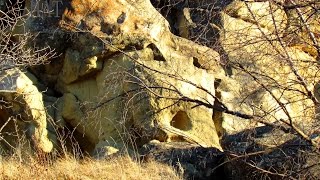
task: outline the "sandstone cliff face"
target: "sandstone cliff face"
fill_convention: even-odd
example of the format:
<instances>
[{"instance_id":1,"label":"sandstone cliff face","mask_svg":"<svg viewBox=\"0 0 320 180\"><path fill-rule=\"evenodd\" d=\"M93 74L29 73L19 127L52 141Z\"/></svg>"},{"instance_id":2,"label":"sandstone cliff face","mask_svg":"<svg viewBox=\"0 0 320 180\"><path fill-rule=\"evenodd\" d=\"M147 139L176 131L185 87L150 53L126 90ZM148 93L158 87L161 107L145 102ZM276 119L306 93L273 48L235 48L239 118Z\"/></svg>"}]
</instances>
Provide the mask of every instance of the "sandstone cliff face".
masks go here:
<instances>
[{"instance_id":1,"label":"sandstone cliff face","mask_svg":"<svg viewBox=\"0 0 320 180\"><path fill-rule=\"evenodd\" d=\"M153 139L163 142L174 141L184 141L206 147L213 147L223 150L218 139L224 134L234 134L251 127L262 126L256 122L246 121L236 115L240 113L263 117L263 121L271 123L291 119L298 124L303 118L307 122L313 123L316 110L311 95L319 97L315 86L318 82L318 66L309 66L316 63L317 54L316 50L289 40L292 36L293 22L297 14L287 11L278 4L268 1L261 2L225 1L178 1L169 5L165 1L131 0L109 0L93 1L71 0L58 6L56 14L41 14L41 18L35 15L27 18L22 29L19 25L14 31L15 33L30 32L39 35L30 43L40 47L49 46L55 49L60 55L41 67L33 67L29 69L36 77L33 83L19 71L24 78L22 91L13 92L14 96L24 95L31 89L37 91L34 96L25 96L25 109L32 109L36 106L38 110L30 110L31 115L27 116L33 128L30 135L35 136L36 146L46 152L51 151L56 143L54 132L49 138L48 132L60 131L65 128L71 128L82 135L81 145L84 150L98 156L108 155L130 145L142 145ZM26 1L26 9L34 9L33 1ZM313 33L319 33L315 22L310 26ZM8 113L4 111L0 119L8 119ZM164 8L156 10L157 6L168 5L169 9ZM226 110L233 110L233 115L226 113ZM39 91L47 90L42 97ZM52 125L48 125L48 120L52 119ZM300 37L306 37L301 32ZM304 80L303 85L299 76ZM255 78L252 74L260 76Z\"/></svg>"}]
</instances>

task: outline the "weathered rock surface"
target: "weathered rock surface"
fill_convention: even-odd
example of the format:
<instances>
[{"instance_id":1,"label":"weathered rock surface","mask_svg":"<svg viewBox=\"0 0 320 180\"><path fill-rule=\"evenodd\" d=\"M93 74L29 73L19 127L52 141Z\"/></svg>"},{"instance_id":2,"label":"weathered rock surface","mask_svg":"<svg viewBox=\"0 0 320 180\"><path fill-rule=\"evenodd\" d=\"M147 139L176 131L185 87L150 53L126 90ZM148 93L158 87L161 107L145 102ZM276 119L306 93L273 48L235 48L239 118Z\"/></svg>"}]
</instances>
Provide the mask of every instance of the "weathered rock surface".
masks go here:
<instances>
[{"instance_id":1,"label":"weathered rock surface","mask_svg":"<svg viewBox=\"0 0 320 180\"><path fill-rule=\"evenodd\" d=\"M79 28L86 32L79 35L70 49L66 53L63 67L60 73L57 89L64 94L62 102L62 117L79 131L87 136L90 141L96 144L96 151L106 146L115 146L121 148L121 144L125 144L124 133L128 128L138 132L140 137L136 141L156 139L163 141L187 141L207 147L216 147L221 150L218 136L215 129L215 125L212 120L212 110L201 106L197 107L191 102L181 101L181 97L189 97L195 100L206 100L214 103L214 97L198 88L204 88L214 95L215 91L214 83L216 78L222 78L224 74L218 63L219 58L217 53L209 49L179 38L170 33L166 20L146 1L136 2L104 1L99 4L93 4L89 1L84 4L73 0L72 7L64 15L62 26L73 31ZM83 13L85 7L91 7L90 12ZM96 14L99 10L101 15Z\"/></svg>"},{"instance_id":2,"label":"weathered rock surface","mask_svg":"<svg viewBox=\"0 0 320 180\"><path fill-rule=\"evenodd\" d=\"M26 131L28 138L30 138L39 152L43 152L47 153L52 151L55 141L55 135L48 132L47 127L47 117L43 101L43 96L41 92L39 92L37 88L29 78L26 74L17 69L10 69L5 71L1 71L0 95L2 99L5 104L0 106L2 110L1 117L2 123L1 121L3 131L9 133L16 133L15 130L22 131L20 132ZM8 142L4 145L10 148L18 144L17 140L13 135L11 138L9 134L8 138ZM16 125L9 121L14 121L15 116L19 117L18 118L18 122Z\"/></svg>"},{"instance_id":3,"label":"weathered rock surface","mask_svg":"<svg viewBox=\"0 0 320 180\"><path fill-rule=\"evenodd\" d=\"M176 30L175 34L208 46L218 51L220 55L221 63L226 64L226 74L231 77L224 77L217 89L216 94L227 107L236 111L258 116L269 122L290 119L275 99L279 99L294 121L301 122L307 117L309 125L313 123L315 111L314 104L308 94L312 94L318 81L317 66L312 65L317 62L315 53L310 51L310 35L299 35L300 42L307 39L304 44L290 45L295 43L296 32L300 32L299 26L306 32L305 25L296 25L300 20L295 9L283 8L289 4L276 3L269 1L206 1L174 1L177 3L167 3L163 1L157 1L153 2L170 22L171 28ZM215 122L221 123L226 132L230 134L260 125L259 123L253 123L224 113L216 112L214 116ZM317 23L312 19L318 15L307 17L313 11L309 8L301 8L304 19L308 19L307 23L310 27L312 33L317 37ZM301 85L298 75L305 81L306 86ZM259 78L257 83L250 73ZM271 92L266 92L265 86ZM301 107L306 107L302 112ZM159 8L164 5L168 7Z\"/></svg>"},{"instance_id":4,"label":"weathered rock surface","mask_svg":"<svg viewBox=\"0 0 320 180\"><path fill-rule=\"evenodd\" d=\"M182 38L174 36L170 31L169 24L152 5L149 1L112 1L106 0L97 2L93 1L82 1L74 0L69 3L62 3L57 12L58 17L44 13L33 16L27 19L24 29L18 28L14 32L20 32L42 33L32 41L39 47L50 46L63 54L48 64L30 69L36 75L41 84L50 87L48 94L62 97L55 98L45 97L45 103L48 107L48 114L53 120L55 126L48 127L52 132L54 128L62 128L70 125L90 143L95 145L94 149L88 145L83 147L85 151L90 152L98 156L103 156L115 152L133 141L140 146L152 139L156 139L160 141L185 141L205 147L215 147L221 150L217 129L221 130L220 124L215 123L212 119L212 108L197 105L196 101L206 101L212 105L215 100L215 81L224 78L225 74L219 63L219 54L215 51ZM35 9L33 1L26 1L26 8ZM42 121L50 121L43 116ZM57 42L50 41L53 37ZM44 102L39 96L39 102Z\"/></svg>"},{"instance_id":5,"label":"weathered rock surface","mask_svg":"<svg viewBox=\"0 0 320 180\"><path fill-rule=\"evenodd\" d=\"M49 12L36 13L25 21L24 26L17 26L13 32L18 33L29 32L40 35L30 42L31 46L41 47L50 46L58 52L59 56L51 60L49 64L28 69L37 77L27 76L19 70L8 71L0 77L10 77L13 81L1 81L4 90L0 92L6 102L13 104L12 108L0 108L0 119L3 125L12 114L22 114L18 125L27 130L37 149L46 152L52 151L55 140L55 132L71 128L83 150L101 159L129 147L142 148L141 152L145 157L176 165L184 174L186 178L218 178L216 168L223 156L236 159L224 166L226 174L235 177L248 178L251 172L260 171L250 178L261 177L268 173L272 177L299 177L297 173L302 167L291 166L299 161L307 165L313 165L312 158L300 159L301 149L314 153L304 142L299 140L299 147L292 151L288 148L296 139L288 127L282 127L283 131L271 131L268 127L256 128L262 124L250 121L225 113L226 109L250 115L276 126L280 122L291 120L311 137L319 126L314 120L319 110L315 108L315 101L320 99L317 59L320 55L309 40L302 43L306 27L301 27L301 32L294 27L299 15L272 1L213 1L209 0L193 1L176 0L166 1L100 0L72 0L58 5L58 9L54 9L53 14ZM316 20L312 20L309 27L319 40ZM33 1L26 1L26 8L33 9ZM254 154L247 158L236 157L249 152ZM318 176L312 166L312 172L305 177ZM295 39L291 33L296 31L299 36ZM204 102L215 106L207 106L198 102ZM302 9L307 16L309 9ZM164 15L166 19L155 9L153 5ZM160 142L146 144L151 140ZM220 137L224 143L220 146ZM226 154L219 153L226 149ZM254 128L254 132L247 130ZM290 160L284 161L287 156Z\"/></svg>"},{"instance_id":6,"label":"weathered rock surface","mask_svg":"<svg viewBox=\"0 0 320 180\"><path fill-rule=\"evenodd\" d=\"M270 39L276 38L286 30L282 23L287 21L286 14L279 8L274 7L276 13L280 13L274 21L278 26L272 25L280 29L276 31L267 26L269 21L273 22L270 13L259 11L259 13L254 13L258 6L265 6L271 2L247 2L247 7L243 7L244 3L237 3L231 4L228 8L233 10L222 13L224 31L220 39L223 47L227 53L230 62L238 66L240 63L243 69L233 70L233 77L238 85L228 89L225 97L223 95L227 91L222 89L222 96L223 101L232 106L248 113L266 117L266 119L271 122L282 120L288 120L289 118L297 122L310 122L314 120L315 109L312 108L313 103L307 95L302 93L297 93L297 91L303 92L307 90L312 93L315 82L320 81L317 77L317 67L309 65L316 61L313 57L298 49L289 47L283 47L284 42L276 41L270 43ZM231 132L237 128L245 127L239 123L239 119L225 115L225 128ZM294 83L294 81L299 82L299 76L302 77L306 85L306 89L299 83ZM265 77L259 76L258 83L254 79L251 73L256 73L255 78L258 72ZM279 98L281 103L285 104L285 110L279 106L282 106L275 100ZM310 107L305 109L301 112L301 107ZM265 86L271 91L267 93ZM286 114L286 109L290 115L290 117ZM268 5L269 8L277 5ZM245 100L240 97L247 97ZM253 17L258 19L252 19Z\"/></svg>"},{"instance_id":7,"label":"weathered rock surface","mask_svg":"<svg viewBox=\"0 0 320 180\"><path fill-rule=\"evenodd\" d=\"M282 31L286 28L287 24L287 16L284 10L279 6L276 3L268 1L257 2L253 1L249 2L237 1L238 0L235 1L229 5L227 7L224 11L229 15L233 17L253 24L258 25L262 28L268 29L269 33L273 33L276 31L282 30ZM241 30L242 29L241 25L240 27L236 27Z\"/></svg>"}]
</instances>

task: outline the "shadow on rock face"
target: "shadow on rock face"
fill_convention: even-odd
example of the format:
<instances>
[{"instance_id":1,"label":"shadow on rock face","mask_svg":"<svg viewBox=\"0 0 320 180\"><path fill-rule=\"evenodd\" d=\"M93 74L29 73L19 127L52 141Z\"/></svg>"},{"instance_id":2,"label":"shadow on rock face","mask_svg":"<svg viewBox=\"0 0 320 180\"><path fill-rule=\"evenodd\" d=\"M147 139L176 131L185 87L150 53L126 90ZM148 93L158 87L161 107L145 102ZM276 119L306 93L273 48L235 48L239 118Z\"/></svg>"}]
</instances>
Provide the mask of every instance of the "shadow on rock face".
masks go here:
<instances>
[{"instance_id":1,"label":"shadow on rock face","mask_svg":"<svg viewBox=\"0 0 320 180\"><path fill-rule=\"evenodd\" d=\"M265 126L262 127L259 127L228 136L223 139L223 144L226 155L224 168L227 175L229 175L228 179L262 179L266 178L273 179L318 179L320 166L319 163L320 156L316 150L306 142L292 134L280 130Z\"/></svg>"},{"instance_id":2,"label":"shadow on rock face","mask_svg":"<svg viewBox=\"0 0 320 180\"><path fill-rule=\"evenodd\" d=\"M5 29L15 24L15 21L16 17L22 16L24 12L25 6L25 0L0 0L0 27L1 29Z\"/></svg>"},{"instance_id":3,"label":"shadow on rock face","mask_svg":"<svg viewBox=\"0 0 320 180\"><path fill-rule=\"evenodd\" d=\"M320 166L319 164L320 156L318 152L312 148L309 144L293 135L271 127L264 126L244 131L233 135L225 136L222 141L225 153L213 148L205 148L181 142L167 142L165 143L154 140L143 146L139 152L143 161L156 160L156 161L171 165L186 179L228 179L232 180L261 179L318 179Z\"/></svg>"},{"instance_id":4,"label":"shadow on rock face","mask_svg":"<svg viewBox=\"0 0 320 180\"><path fill-rule=\"evenodd\" d=\"M151 141L150 143L143 146L140 151L142 160L145 161L154 160L171 165L176 168L177 172L182 174L185 179L225 179L223 167L218 168L214 171L211 171L213 166L214 167L223 162L224 154L215 148L205 148L193 145L188 143L182 142L170 142L165 143L155 142Z\"/></svg>"}]
</instances>

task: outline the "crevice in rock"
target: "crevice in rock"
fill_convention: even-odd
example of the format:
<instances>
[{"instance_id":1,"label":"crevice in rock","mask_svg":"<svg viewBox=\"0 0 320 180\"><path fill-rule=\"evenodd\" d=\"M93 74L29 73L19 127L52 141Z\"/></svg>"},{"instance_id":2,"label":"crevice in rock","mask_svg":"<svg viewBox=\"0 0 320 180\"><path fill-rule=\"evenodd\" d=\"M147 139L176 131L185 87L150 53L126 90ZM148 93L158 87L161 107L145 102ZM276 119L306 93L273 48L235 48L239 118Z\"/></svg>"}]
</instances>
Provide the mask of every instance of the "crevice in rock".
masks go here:
<instances>
[{"instance_id":1,"label":"crevice in rock","mask_svg":"<svg viewBox=\"0 0 320 180\"><path fill-rule=\"evenodd\" d=\"M39 66L31 67L27 69L29 73L35 77L38 82L37 84L33 84L38 88L38 90L49 96L52 96L57 98L62 97L63 94L58 91L54 88L56 84L57 80L58 74L52 75L48 74L48 72L43 72L42 68L44 70L46 65L41 65ZM48 78L51 77L52 79ZM47 75L44 75L45 74ZM54 77L56 78L53 78Z\"/></svg>"},{"instance_id":2,"label":"crevice in rock","mask_svg":"<svg viewBox=\"0 0 320 180\"><path fill-rule=\"evenodd\" d=\"M212 120L213 120L216 131L219 138L222 139L225 134L225 129L224 129L222 124L224 119L223 114L224 113L220 110L213 109ZM215 79L214 83L215 91L215 95L217 99L221 101L222 97L221 91L219 87L222 82L222 79ZM215 100L214 105L214 107L220 107L220 105L217 100Z\"/></svg>"},{"instance_id":3,"label":"crevice in rock","mask_svg":"<svg viewBox=\"0 0 320 180\"><path fill-rule=\"evenodd\" d=\"M147 48L149 48L153 51L154 59L154 60L159 61L166 61L166 60L163 56L159 49L157 48L155 44L152 43L148 45Z\"/></svg>"},{"instance_id":4,"label":"crevice in rock","mask_svg":"<svg viewBox=\"0 0 320 180\"><path fill-rule=\"evenodd\" d=\"M225 132L225 130L222 125L223 121L223 112L217 110L213 110L212 118L219 138L222 138L224 136ZM219 99L221 99L221 92L218 90L216 90L216 92L215 96ZM219 106L219 105L216 100L214 103L214 106Z\"/></svg>"},{"instance_id":5,"label":"crevice in rock","mask_svg":"<svg viewBox=\"0 0 320 180\"><path fill-rule=\"evenodd\" d=\"M5 108L5 106L1 106L0 104L0 127L4 129L1 131L0 152L3 156L3 154L7 154L9 155L13 149L14 148L11 148L16 146L17 145L12 143L17 142L17 133L15 130L20 128L16 128L15 125L14 120L10 118L9 112Z\"/></svg>"},{"instance_id":6,"label":"crevice in rock","mask_svg":"<svg viewBox=\"0 0 320 180\"><path fill-rule=\"evenodd\" d=\"M199 64L199 59L195 57L193 57L193 65L198 68L203 69L204 69L200 63Z\"/></svg>"},{"instance_id":7,"label":"crevice in rock","mask_svg":"<svg viewBox=\"0 0 320 180\"><path fill-rule=\"evenodd\" d=\"M57 131L57 135L58 143L63 153L63 151L71 152L74 151L74 153L78 153L79 157L90 154L94 149L95 148L95 144L91 143L91 141L87 138L85 134L80 133L77 129L73 127L68 123L66 121L66 126L62 129L58 129Z\"/></svg>"},{"instance_id":8,"label":"crevice in rock","mask_svg":"<svg viewBox=\"0 0 320 180\"><path fill-rule=\"evenodd\" d=\"M183 7L184 0L179 0L171 1L155 0L151 0L152 5L156 8L169 23L170 27L170 30L174 35L179 36L179 31L176 26L178 11L177 7Z\"/></svg>"}]
</instances>

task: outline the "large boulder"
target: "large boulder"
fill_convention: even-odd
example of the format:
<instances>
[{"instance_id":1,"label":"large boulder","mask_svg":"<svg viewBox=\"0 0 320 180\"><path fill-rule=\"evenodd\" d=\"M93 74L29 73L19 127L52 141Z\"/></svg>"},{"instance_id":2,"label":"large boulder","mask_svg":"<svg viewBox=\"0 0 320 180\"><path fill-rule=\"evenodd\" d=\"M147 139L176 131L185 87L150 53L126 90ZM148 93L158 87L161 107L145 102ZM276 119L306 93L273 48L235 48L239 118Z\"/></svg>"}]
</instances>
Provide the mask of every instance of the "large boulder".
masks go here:
<instances>
[{"instance_id":1,"label":"large boulder","mask_svg":"<svg viewBox=\"0 0 320 180\"><path fill-rule=\"evenodd\" d=\"M92 151L99 156L104 156L116 151L112 146L120 149L125 146L135 144L141 145L153 139L161 141L185 141L197 144L204 147L215 147L222 150L216 129L222 129L212 120L213 108L201 106L198 102L206 102L213 105L215 101L215 82L225 77L224 71L219 64L219 54L211 49L196 44L190 41L175 36L170 32L168 22L154 9L149 1L111 1L105 0L98 3L91 1L81 1L73 0L70 8L66 10L60 23L60 27L70 34L74 34L72 42L65 52L61 69L56 76L56 90L64 95L59 99L55 116L57 122L65 122L73 127L84 136L90 143L95 145L94 149L87 148L86 151Z\"/></svg>"},{"instance_id":2,"label":"large boulder","mask_svg":"<svg viewBox=\"0 0 320 180\"><path fill-rule=\"evenodd\" d=\"M38 91L32 80L23 72L17 69L13 68L5 71L1 71L0 95L2 99L5 103L1 105L1 121L3 132L1 133L7 132L7 134L13 134L20 133L26 131L27 133L27 137L31 140L38 152L42 152L47 153L52 151L56 140L55 134L50 133L47 129L48 124L46 112L43 101L43 97L42 93ZM18 141L15 136L6 135L5 140L5 146L9 148L8 150L13 147L23 143Z\"/></svg>"}]
</instances>

